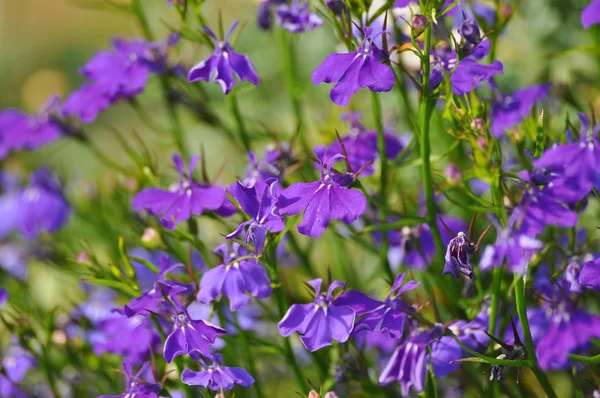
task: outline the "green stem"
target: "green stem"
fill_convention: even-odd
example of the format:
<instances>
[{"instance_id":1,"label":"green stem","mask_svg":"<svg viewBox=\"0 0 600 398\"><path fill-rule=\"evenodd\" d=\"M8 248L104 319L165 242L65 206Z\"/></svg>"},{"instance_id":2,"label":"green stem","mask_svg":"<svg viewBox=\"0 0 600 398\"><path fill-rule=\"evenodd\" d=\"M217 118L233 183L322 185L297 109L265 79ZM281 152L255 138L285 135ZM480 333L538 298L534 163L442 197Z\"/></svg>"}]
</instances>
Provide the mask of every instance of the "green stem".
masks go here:
<instances>
[{"instance_id":1,"label":"green stem","mask_svg":"<svg viewBox=\"0 0 600 398\"><path fill-rule=\"evenodd\" d=\"M377 93L372 92L372 108L377 131L377 145L379 154L380 164L380 221L382 225L388 223L388 200L387 196L388 176L388 161L386 151L386 147L382 115L381 104ZM394 281L394 274L388 261L389 241L388 231L381 231L381 242L379 250L381 266L390 281Z\"/></svg>"},{"instance_id":2,"label":"green stem","mask_svg":"<svg viewBox=\"0 0 600 398\"><path fill-rule=\"evenodd\" d=\"M422 59L423 79L423 89L419 112L420 128L420 144L422 167L422 175L426 200L426 205L427 213L425 216L433 237L436 250L438 254L443 258L445 251L440 232L438 227L434 197L434 189L431 170L431 153L430 130L431 118L435 101L431 96L430 89L430 63L432 32L431 22L426 27L425 33L424 54Z\"/></svg>"},{"instance_id":3,"label":"green stem","mask_svg":"<svg viewBox=\"0 0 600 398\"><path fill-rule=\"evenodd\" d=\"M529 359L532 364L532 369L542 387L549 398L558 398L552 387L545 373L538 368L537 357L534 344L532 338L527 316L525 298L525 283L523 277L515 275L516 280L515 293L515 297L517 310L521 324L524 336L526 342L527 352Z\"/></svg>"},{"instance_id":4,"label":"green stem","mask_svg":"<svg viewBox=\"0 0 600 398\"><path fill-rule=\"evenodd\" d=\"M255 381L252 387L256 391L256 395L260 398L265 398L256 368L254 358L251 351L247 332L243 330L239 327L239 323L237 315L234 312L234 319L237 324L240 336L242 340L244 348L244 353L246 357L246 360L250 374L254 376Z\"/></svg>"},{"instance_id":5,"label":"green stem","mask_svg":"<svg viewBox=\"0 0 600 398\"><path fill-rule=\"evenodd\" d=\"M493 270L492 292L490 310L490 316L488 326L488 330L492 335L496 335L496 328L499 309L501 284L503 277L503 267L498 267ZM494 344L492 340L490 340L490 348Z\"/></svg>"},{"instance_id":6,"label":"green stem","mask_svg":"<svg viewBox=\"0 0 600 398\"><path fill-rule=\"evenodd\" d=\"M235 91L232 91L230 94L231 108L241 140L245 149L248 153L251 149L251 145L250 138L246 129L243 117L240 110Z\"/></svg>"}]
</instances>

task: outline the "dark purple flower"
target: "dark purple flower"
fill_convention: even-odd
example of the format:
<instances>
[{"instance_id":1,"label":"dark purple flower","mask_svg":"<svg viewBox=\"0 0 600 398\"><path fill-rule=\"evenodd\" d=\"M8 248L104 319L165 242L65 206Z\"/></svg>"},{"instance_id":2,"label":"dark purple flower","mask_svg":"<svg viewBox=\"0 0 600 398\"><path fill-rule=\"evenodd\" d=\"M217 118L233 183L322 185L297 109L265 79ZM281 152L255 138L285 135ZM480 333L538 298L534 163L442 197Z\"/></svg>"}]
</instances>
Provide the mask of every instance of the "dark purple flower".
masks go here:
<instances>
[{"instance_id":1,"label":"dark purple flower","mask_svg":"<svg viewBox=\"0 0 600 398\"><path fill-rule=\"evenodd\" d=\"M237 20L231 26L222 41L217 38L213 31L206 27L204 29L215 41L215 48L213 54L207 59L197 64L189 71L188 78L189 82L195 82L199 80L203 80L207 82L213 81L219 84L223 90L224 94L228 94L236 83L234 77L234 73L241 81L246 80L255 85L259 85L259 77L253 65L247 56L236 53L232 48L228 42L229 38L233 31L238 25Z\"/></svg>"},{"instance_id":2,"label":"dark purple flower","mask_svg":"<svg viewBox=\"0 0 600 398\"><path fill-rule=\"evenodd\" d=\"M251 297L264 298L269 297L272 291L269 278L263 265L245 249L236 242L232 246L231 252L226 244L221 245L215 249L215 253L221 256L223 260L223 264L216 266L204 274L201 280L197 300L203 303L209 303L221 295L229 298L231 312L251 302L247 292Z\"/></svg>"},{"instance_id":3,"label":"dark purple flower","mask_svg":"<svg viewBox=\"0 0 600 398\"><path fill-rule=\"evenodd\" d=\"M516 91L509 95L505 95L497 91L498 98L493 103L491 116L492 120L492 132L496 137L500 137L510 128L521 123L523 119L529 115L535 103L547 98L550 87L549 83L542 85L537 85Z\"/></svg>"},{"instance_id":4,"label":"dark purple flower","mask_svg":"<svg viewBox=\"0 0 600 398\"><path fill-rule=\"evenodd\" d=\"M358 332L365 329L372 331L379 331L383 333L387 333L391 338L400 339L404 332L404 328L408 315L406 314L414 309L399 298L405 292L415 289L419 286L419 282L409 281L406 285L402 286L405 274L402 273L397 276L393 285L384 302L373 299L360 291L354 290L346 292L336 299L335 304L339 306L344 305L350 305L355 311L357 316L363 317L355 323L354 331Z\"/></svg>"},{"instance_id":5,"label":"dark purple flower","mask_svg":"<svg viewBox=\"0 0 600 398\"><path fill-rule=\"evenodd\" d=\"M308 350L313 352L331 344L333 339L342 343L347 341L352 331L356 315L355 311L349 305L338 305L334 303L333 293L335 289L345 286L343 282L335 281L330 285L327 292L321 292L322 278L308 281L316 293L314 303L306 304L293 304L278 325L281 335L286 337L297 331L301 336L301 340Z\"/></svg>"},{"instance_id":6,"label":"dark purple flower","mask_svg":"<svg viewBox=\"0 0 600 398\"><path fill-rule=\"evenodd\" d=\"M234 238L241 234L243 230L247 228L245 240L247 244L252 240L256 255L262 254L267 234L267 232L276 233L283 231L286 225L280 216L273 214L272 210L275 199L270 192L270 187L266 186L263 191L261 196L258 195L255 188L246 188L242 183L238 181L230 188L232 196L236 199L242 209L251 219L240 224L237 229L226 237L228 240Z\"/></svg>"},{"instance_id":7,"label":"dark purple flower","mask_svg":"<svg viewBox=\"0 0 600 398\"><path fill-rule=\"evenodd\" d=\"M325 5L336 15L340 15L347 9L344 0L325 0Z\"/></svg>"},{"instance_id":8,"label":"dark purple flower","mask_svg":"<svg viewBox=\"0 0 600 398\"><path fill-rule=\"evenodd\" d=\"M466 235L461 230L458 235L449 242L445 256L445 265L443 275L451 274L456 280L460 272L462 274L474 281L476 277L471 264L471 256L475 250L475 244L469 241Z\"/></svg>"},{"instance_id":9,"label":"dark purple flower","mask_svg":"<svg viewBox=\"0 0 600 398\"><path fill-rule=\"evenodd\" d=\"M179 183L172 186L170 190L165 190L158 188L148 188L138 193L132 200L132 208L137 211L145 209L152 215L161 215L160 221L166 228L175 229L176 225L191 218L192 215L200 216L204 211L219 211L223 206L226 198L225 189L207 184L201 184L192 178L193 171L199 160L199 156L193 156L190 161L188 169L185 170L182 158L178 155L173 155L173 161L177 168L180 178Z\"/></svg>"},{"instance_id":10,"label":"dark purple flower","mask_svg":"<svg viewBox=\"0 0 600 398\"><path fill-rule=\"evenodd\" d=\"M31 151L55 141L61 136L62 130L61 126L52 118L51 113L55 111L58 105L57 99L53 97L37 114L31 115L27 115L15 109L7 109L0 112L0 160L5 158L8 154L14 151L25 150Z\"/></svg>"},{"instance_id":11,"label":"dark purple flower","mask_svg":"<svg viewBox=\"0 0 600 398\"><path fill-rule=\"evenodd\" d=\"M278 207L280 214L289 216L298 214L304 211L302 223L298 227L298 231L302 234L317 238L321 236L323 231L327 228L331 219L341 219L346 225L353 222L366 211L367 202L362 192L347 188L336 181L340 176L331 171L332 164L343 155L338 154L332 157L327 157L325 147L319 146L313 149L321 165L321 180L310 183L301 182L290 185L278 198Z\"/></svg>"},{"instance_id":12,"label":"dark purple flower","mask_svg":"<svg viewBox=\"0 0 600 398\"><path fill-rule=\"evenodd\" d=\"M357 93L359 89L368 87L372 92L387 92L391 90L395 81L394 74L390 66L385 64L388 60L387 51L379 48L375 45L374 41L379 35L387 33L382 32L372 37L373 32L371 28L364 27L364 39L358 50L343 54L330 54L312 74L312 80L314 84L327 83L336 83L330 94L331 100L336 104L342 106L348 105L351 96Z\"/></svg>"},{"instance_id":13,"label":"dark purple flower","mask_svg":"<svg viewBox=\"0 0 600 398\"><path fill-rule=\"evenodd\" d=\"M600 258L594 259L596 260L586 262L583 267L579 275L579 283L583 286L587 288L594 289L600 292Z\"/></svg>"},{"instance_id":14,"label":"dark purple flower","mask_svg":"<svg viewBox=\"0 0 600 398\"><path fill-rule=\"evenodd\" d=\"M163 353L164 358L169 364L177 356L198 352L205 356L210 356L210 346L214 344L216 339L226 331L217 326L202 320L195 320L191 318L187 310L179 301L175 296L169 296L174 305L164 302L163 303L172 314L174 322L173 329L165 341Z\"/></svg>"},{"instance_id":15,"label":"dark purple flower","mask_svg":"<svg viewBox=\"0 0 600 398\"><path fill-rule=\"evenodd\" d=\"M158 393L160 392L161 388L160 384L146 382L141 379L142 375L149 365L149 361L144 363L136 374L132 376L132 367L130 363L124 361L123 368L127 379L125 384L126 388L125 393L118 395L102 395L97 398L158 398Z\"/></svg>"},{"instance_id":16,"label":"dark purple flower","mask_svg":"<svg viewBox=\"0 0 600 398\"><path fill-rule=\"evenodd\" d=\"M465 17L462 22L458 29L460 34L464 39L468 43L474 47L481 41L481 33L478 25L474 18L467 18Z\"/></svg>"},{"instance_id":17,"label":"dark purple flower","mask_svg":"<svg viewBox=\"0 0 600 398\"><path fill-rule=\"evenodd\" d=\"M223 359L220 354L214 354L211 356L203 358L197 355L192 355L192 358L200 364L201 370L196 372L186 368L181 375L181 380L184 384L209 388L214 391L231 390L236 384L245 387L250 387L255 381L253 377L243 368L222 366L221 364Z\"/></svg>"},{"instance_id":18,"label":"dark purple flower","mask_svg":"<svg viewBox=\"0 0 600 398\"><path fill-rule=\"evenodd\" d=\"M2 308L7 301L9 296L7 290L3 288L0 288L0 308Z\"/></svg>"},{"instance_id":19,"label":"dark purple flower","mask_svg":"<svg viewBox=\"0 0 600 398\"><path fill-rule=\"evenodd\" d=\"M592 25L600 23L600 0L592 0L590 4L585 7L581 14L581 18L582 24L585 29L589 29Z\"/></svg>"},{"instance_id":20,"label":"dark purple flower","mask_svg":"<svg viewBox=\"0 0 600 398\"><path fill-rule=\"evenodd\" d=\"M311 13L308 4L306 0L291 0L291 4L283 4L276 8L277 21L278 25L289 31L294 33L309 32L323 24L323 20L318 15Z\"/></svg>"}]
</instances>

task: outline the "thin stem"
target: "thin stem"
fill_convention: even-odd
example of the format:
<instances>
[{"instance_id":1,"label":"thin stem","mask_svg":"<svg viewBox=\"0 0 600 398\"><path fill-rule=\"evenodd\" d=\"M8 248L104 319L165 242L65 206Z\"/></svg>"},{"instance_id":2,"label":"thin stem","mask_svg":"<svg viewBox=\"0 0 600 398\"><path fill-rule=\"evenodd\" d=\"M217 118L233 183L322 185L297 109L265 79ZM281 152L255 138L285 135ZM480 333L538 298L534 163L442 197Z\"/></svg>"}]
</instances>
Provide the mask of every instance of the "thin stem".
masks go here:
<instances>
[{"instance_id":1,"label":"thin stem","mask_svg":"<svg viewBox=\"0 0 600 398\"><path fill-rule=\"evenodd\" d=\"M230 94L231 108L241 140L245 149L248 153L251 149L251 145L250 138L246 129L243 117L240 110L235 91L232 91Z\"/></svg>"},{"instance_id":2,"label":"thin stem","mask_svg":"<svg viewBox=\"0 0 600 398\"><path fill-rule=\"evenodd\" d=\"M373 92L372 95L372 108L377 130L377 145L379 154L380 164L380 221L383 225L388 222L388 200L387 196L388 176L388 163L382 115L381 105L378 94ZM394 281L394 274L388 261L389 241L388 231L381 231L381 242L379 250L381 265L389 280Z\"/></svg>"},{"instance_id":3,"label":"thin stem","mask_svg":"<svg viewBox=\"0 0 600 398\"><path fill-rule=\"evenodd\" d=\"M263 392L256 368L254 358L250 348L250 344L248 336L248 332L241 329L237 315L233 313L234 318L237 325L238 330L243 343L244 353L245 354L249 372L254 376L255 381L252 387L253 387L256 393L259 398L264 398L265 396Z\"/></svg>"},{"instance_id":4,"label":"thin stem","mask_svg":"<svg viewBox=\"0 0 600 398\"><path fill-rule=\"evenodd\" d=\"M503 278L503 267L498 267L493 270L492 292L490 308L490 316L488 326L488 332L493 335L496 335L496 328L499 309L501 283ZM494 341L490 340L490 347L493 346L493 342Z\"/></svg>"}]
</instances>

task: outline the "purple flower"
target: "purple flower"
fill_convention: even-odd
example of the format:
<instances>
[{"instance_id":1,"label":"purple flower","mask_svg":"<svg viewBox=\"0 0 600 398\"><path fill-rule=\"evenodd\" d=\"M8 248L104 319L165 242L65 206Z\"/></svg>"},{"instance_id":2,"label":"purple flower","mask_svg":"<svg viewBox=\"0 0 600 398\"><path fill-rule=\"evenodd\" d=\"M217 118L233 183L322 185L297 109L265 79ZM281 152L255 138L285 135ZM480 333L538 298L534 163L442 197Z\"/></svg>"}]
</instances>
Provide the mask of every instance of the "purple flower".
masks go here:
<instances>
[{"instance_id":1,"label":"purple flower","mask_svg":"<svg viewBox=\"0 0 600 398\"><path fill-rule=\"evenodd\" d=\"M362 330L379 331L383 333L387 333L391 338L400 339L404 332L404 328L407 317L407 311L411 311L414 309L399 298L401 294L419 287L419 282L409 281L406 285L402 286L405 275L403 272L397 276L393 285L384 302L379 301L371 298L360 291L354 290L343 293L340 297L335 300L335 305L341 306L347 305L354 309L357 316L363 317L355 323L354 331L358 332Z\"/></svg>"},{"instance_id":2,"label":"purple flower","mask_svg":"<svg viewBox=\"0 0 600 398\"><path fill-rule=\"evenodd\" d=\"M192 156L187 171L185 170L182 158L178 155L173 155L173 161L177 168L180 178L179 183L166 190L158 188L148 188L138 193L132 200L132 208L137 211L145 209L152 215L161 215L160 221L166 228L175 229L176 225L191 218L192 215L200 216L206 210L218 212L223 207L226 196L223 188L206 184L201 184L192 178L193 171L199 160L199 156Z\"/></svg>"},{"instance_id":3,"label":"purple flower","mask_svg":"<svg viewBox=\"0 0 600 398\"><path fill-rule=\"evenodd\" d=\"M497 91L498 97L493 103L491 116L492 120L492 132L497 137L501 137L505 131L514 126L521 123L522 120L529 115L535 103L544 99L548 96L550 85L547 84L543 85L538 85L516 91L510 95L505 95Z\"/></svg>"},{"instance_id":4,"label":"purple flower","mask_svg":"<svg viewBox=\"0 0 600 398\"><path fill-rule=\"evenodd\" d=\"M271 194L268 186L265 187L262 196L257 195L256 188L246 188L242 183L238 181L231 188L231 194L237 201L244 212L252 218L240 224L237 229L226 237L228 240L234 238L241 234L246 227L246 245L252 240L255 252L258 255L262 253L267 235L267 232L276 233L283 231L286 227L282 218L272 213L273 205L275 200Z\"/></svg>"},{"instance_id":5,"label":"purple flower","mask_svg":"<svg viewBox=\"0 0 600 398\"><path fill-rule=\"evenodd\" d=\"M35 358L27 351L21 347L13 344L8 350L2 360L2 366L6 375L10 381L18 385L24 378L29 371L31 369L37 366Z\"/></svg>"},{"instance_id":6,"label":"purple flower","mask_svg":"<svg viewBox=\"0 0 600 398\"><path fill-rule=\"evenodd\" d=\"M582 24L585 29L589 29L592 25L600 23L600 0L592 0L590 4L585 7L581 14L581 18Z\"/></svg>"},{"instance_id":7,"label":"purple flower","mask_svg":"<svg viewBox=\"0 0 600 398\"><path fill-rule=\"evenodd\" d=\"M451 274L454 279L458 279L458 272L468 277L474 281L476 277L471 264L471 256L475 250L475 245L467 239L467 237L461 230L458 235L449 242L445 256L445 265L443 275Z\"/></svg>"},{"instance_id":8,"label":"purple flower","mask_svg":"<svg viewBox=\"0 0 600 398\"><path fill-rule=\"evenodd\" d=\"M291 4L283 4L276 9L277 21L278 25L287 30L293 33L309 32L323 24L323 20L318 15L311 13L308 4L306 0L291 0Z\"/></svg>"},{"instance_id":9,"label":"purple flower","mask_svg":"<svg viewBox=\"0 0 600 398\"><path fill-rule=\"evenodd\" d=\"M28 247L17 243L7 242L0 246L0 267L15 277L22 280L26 280L28 275L28 257L34 253L30 253ZM5 213L0 213L4 217Z\"/></svg>"},{"instance_id":10,"label":"purple flower","mask_svg":"<svg viewBox=\"0 0 600 398\"><path fill-rule=\"evenodd\" d=\"M197 296L197 300L203 303L208 303L223 295L229 298L231 312L251 302L247 292L251 297L264 298L269 297L272 291L269 278L264 267L255 257L249 256L249 252L235 242L230 253L227 244L221 245L215 249L215 253L221 256L223 260L223 264L216 266L203 275L200 284L200 289Z\"/></svg>"},{"instance_id":11,"label":"purple flower","mask_svg":"<svg viewBox=\"0 0 600 398\"><path fill-rule=\"evenodd\" d=\"M0 308L2 308L7 301L9 297L7 290L3 288L0 288Z\"/></svg>"},{"instance_id":12,"label":"purple flower","mask_svg":"<svg viewBox=\"0 0 600 398\"><path fill-rule=\"evenodd\" d=\"M280 214L289 216L298 214L304 211L302 223L298 227L298 231L302 234L317 238L321 236L323 231L328 227L331 218L340 219L347 225L353 222L366 211L367 202L362 192L347 188L336 181L340 176L331 172L331 167L336 160L342 157L340 154L327 158L325 152L325 147L319 146L313 149L321 165L321 180L310 183L301 182L290 185L278 198L278 207Z\"/></svg>"},{"instance_id":13,"label":"purple flower","mask_svg":"<svg viewBox=\"0 0 600 398\"><path fill-rule=\"evenodd\" d=\"M333 293L335 289L344 286L344 282L334 281L326 292L321 293L322 278L308 281L316 293L314 303L306 304L293 304L278 325L281 335L287 337L296 331L301 335L300 339L309 351L313 352L331 344L333 339L342 343L347 341L352 331L356 315L355 311L349 305L338 305L334 302Z\"/></svg>"},{"instance_id":14,"label":"purple flower","mask_svg":"<svg viewBox=\"0 0 600 398\"><path fill-rule=\"evenodd\" d=\"M202 320L195 320L191 318L187 310L179 301L175 296L170 296L173 305L163 302L166 308L172 313L174 322L173 330L166 339L163 352L164 359L169 363L177 356L198 352L205 356L209 356L210 352L209 348L221 334L225 334L225 330L212 324Z\"/></svg>"},{"instance_id":15,"label":"purple flower","mask_svg":"<svg viewBox=\"0 0 600 398\"><path fill-rule=\"evenodd\" d=\"M215 41L215 48L213 54L207 59L199 63L192 68L188 75L189 82L195 82L199 80L203 80L207 82L213 81L219 84L223 90L224 94L228 94L236 83L234 77L234 73L241 81L246 80L255 85L259 85L259 77L253 65L247 56L236 53L229 44L228 40L234 29L238 26L237 20L231 26L222 41L219 40L212 30L205 26L204 29Z\"/></svg>"},{"instance_id":16,"label":"purple flower","mask_svg":"<svg viewBox=\"0 0 600 398\"><path fill-rule=\"evenodd\" d=\"M344 54L330 54L312 74L312 80L314 84L337 82L330 94L331 100L336 104L342 106L348 105L351 96L357 93L359 89L367 87L374 92L387 92L391 90L395 81L394 73L390 66L385 64L388 60L388 52L377 47L374 42L377 37L386 32L381 32L373 38L371 28L365 26L363 42L357 50Z\"/></svg>"},{"instance_id":17,"label":"purple flower","mask_svg":"<svg viewBox=\"0 0 600 398\"><path fill-rule=\"evenodd\" d=\"M600 258L594 259L596 260L586 262L583 267L579 275L579 283L583 286L587 288L594 289L600 292Z\"/></svg>"},{"instance_id":18,"label":"purple flower","mask_svg":"<svg viewBox=\"0 0 600 398\"><path fill-rule=\"evenodd\" d=\"M27 115L15 109L7 109L0 112L0 160L5 158L10 153L14 151L25 150L31 151L55 141L61 136L62 130L61 126L54 120L51 114L58 105L57 99L53 97L36 115Z\"/></svg>"},{"instance_id":19,"label":"purple flower","mask_svg":"<svg viewBox=\"0 0 600 398\"><path fill-rule=\"evenodd\" d=\"M82 123L89 124L95 121L99 113L109 108L115 101L112 97L105 92L105 88L99 85L88 83L84 83L79 89L71 93L66 99L61 110L62 115L66 117L71 117L76 116Z\"/></svg>"},{"instance_id":20,"label":"purple flower","mask_svg":"<svg viewBox=\"0 0 600 398\"><path fill-rule=\"evenodd\" d=\"M196 372L186 368L181 375L181 380L184 384L209 388L214 391L231 390L236 384L245 387L249 387L256 381L245 369L237 367L227 367L221 365L223 359L220 354L213 354L211 357L202 358L196 354L191 357L200 364L201 370Z\"/></svg>"},{"instance_id":21,"label":"purple flower","mask_svg":"<svg viewBox=\"0 0 600 398\"><path fill-rule=\"evenodd\" d=\"M146 382L140 379L142 375L149 365L149 362L145 362L136 374L132 376L132 367L130 363L124 361L123 368L127 379L126 384L126 389L124 393L116 396L110 395L102 395L97 398L156 398L157 398L161 388L160 384Z\"/></svg>"},{"instance_id":22,"label":"purple flower","mask_svg":"<svg viewBox=\"0 0 600 398\"><path fill-rule=\"evenodd\" d=\"M255 187L258 192L263 192L268 185L267 182L276 179L279 181L285 170L292 162L293 158L293 153L291 152L290 143L278 143L277 146L265 149L263 159L259 162L254 152L248 152L247 155L249 163L246 169L246 176L242 181L244 185L249 188Z\"/></svg>"}]
</instances>

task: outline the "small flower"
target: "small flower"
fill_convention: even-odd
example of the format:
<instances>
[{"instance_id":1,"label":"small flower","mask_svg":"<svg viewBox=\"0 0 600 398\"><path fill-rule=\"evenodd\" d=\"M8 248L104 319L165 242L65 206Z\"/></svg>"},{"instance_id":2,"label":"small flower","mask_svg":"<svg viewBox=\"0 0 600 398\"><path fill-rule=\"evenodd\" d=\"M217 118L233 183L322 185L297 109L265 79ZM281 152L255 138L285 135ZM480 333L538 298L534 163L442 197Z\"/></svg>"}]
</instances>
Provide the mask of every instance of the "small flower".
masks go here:
<instances>
[{"instance_id":1,"label":"small flower","mask_svg":"<svg viewBox=\"0 0 600 398\"><path fill-rule=\"evenodd\" d=\"M272 213L273 206L275 199L271 196L270 187L266 186L260 197L254 188L246 188L242 183L238 181L231 188L231 194L237 201L245 213L251 217L251 220L241 223L235 231L226 236L227 240L237 237L247 227L246 243L253 242L256 255L262 254L267 234L267 232L276 233L283 231L285 228L285 224L282 218Z\"/></svg>"},{"instance_id":2,"label":"small flower","mask_svg":"<svg viewBox=\"0 0 600 398\"><path fill-rule=\"evenodd\" d=\"M468 45L468 47L474 48L481 40L481 33L479 27L474 18L470 19L467 19L463 11L463 21L458 29L460 34Z\"/></svg>"},{"instance_id":3,"label":"small flower","mask_svg":"<svg viewBox=\"0 0 600 398\"><path fill-rule=\"evenodd\" d=\"M221 334L225 334L226 331L217 326L202 320L195 320L191 318L187 310L179 301L176 297L170 296L173 305L163 302L166 308L172 313L174 322L172 331L165 341L163 355L166 362L171 363L175 357L196 352L206 356L210 356L209 348Z\"/></svg>"},{"instance_id":4,"label":"small flower","mask_svg":"<svg viewBox=\"0 0 600 398\"><path fill-rule=\"evenodd\" d=\"M319 146L314 149L321 166L321 180L310 183L301 182L293 184L285 190L278 198L277 206L280 214L288 216L298 214L304 211L302 223L298 227L298 231L302 234L317 238L321 236L323 231L328 227L331 218L340 219L347 225L353 222L366 211L367 202L362 192L344 187L347 183L340 175L334 174L331 170L333 163L344 156L338 154L332 157L326 158L325 147Z\"/></svg>"},{"instance_id":5,"label":"small flower","mask_svg":"<svg viewBox=\"0 0 600 398\"><path fill-rule=\"evenodd\" d=\"M550 87L549 83L544 85L538 85L515 91L514 93L507 95L497 92L497 99L493 102L491 118L492 118L492 132L496 137L500 137L510 128L521 123L521 121L531 113L531 110L535 103L547 98Z\"/></svg>"},{"instance_id":6,"label":"small flower","mask_svg":"<svg viewBox=\"0 0 600 398\"><path fill-rule=\"evenodd\" d=\"M585 7L581 14L581 18L582 24L585 29L589 29L592 25L600 23L600 0L592 0L590 4Z\"/></svg>"},{"instance_id":7,"label":"small flower","mask_svg":"<svg viewBox=\"0 0 600 398\"><path fill-rule=\"evenodd\" d=\"M247 292L253 297L262 298L269 297L272 291L269 278L263 265L254 257L249 256L249 252L235 242L230 253L228 245L223 244L215 249L215 253L221 256L224 263L213 268L204 274L201 280L197 300L203 303L208 303L223 295L229 298L231 312L251 302Z\"/></svg>"},{"instance_id":8,"label":"small flower","mask_svg":"<svg viewBox=\"0 0 600 398\"><path fill-rule=\"evenodd\" d=\"M300 339L309 351L313 352L331 344L333 339L342 343L347 341L352 331L356 315L355 311L349 305L338 305L334 302L333 291L345 284L339 281L333 281L326 293L321 291L322 279L318 278L308 282L315 292L314 303L306 304L293 304L278 325L281 335L287 337L296 331L301 335Z\"/></svg>"},{"instance_id":9,"label":"small flower","mask_svg":"<svg viewBox=\"0 0 600 398\"><path fill-rule=\"evenodd\" d=\"M586 262L583 267L579 276L579 283L583 286L587 288L594 289L600 292L600 258L594 259L596 260Z\"/></svg>"},{"instance_id":10,"label":"small flower","mask_svg":"<svg viewBox=\"0 0 600 398\"><path fill-rule=\"evenodd\" d=\"M330 99L336 104L342 106L348 105L351 96L357 93L359 89L368 87L372 92L387 92L392 89L395 81L394 74L390 66L385 64L388 60L387 51L379 48L375 45L374 41L379 35L387 33L382 32L372 37L373 32L371 28L365 26L363 42L357 50L344 54L330 54L312 74L312 80L314 84L327 83L336 83L330 94Z\"/></svg>"},{"instance_id":11,"label":"small flower","mask_svg":"<svg viewBox=\"0 0 600 398\"><path fill-rule=\"evenodd\" d=\"M456 237L451 240L447 247L445 258L445 265L443 275L451 274L457 280L459 272L472 280L476 277L471 264L471 256L475 251L475 244L469 241L465 233L461 231Z\"/></svg>"},{"instance_id":12,"label":"small flower","mask_svg":"<svg viewBox=\"0 0 600 398\"><path fill-rule=\"evenodd\" d=\"M138 398L158 398L158 393L160 393L161 388L160 384L146 382L140 378L149 365L149 361L144 363L136 374L132 376L132 367L130 362L124 362L123 367L127 380L125 385L126 387L125 393L115 396L102 395L97 398L129 398L133 397Z\"/></svg>"},{"instance_id":13,"label":"small flower","mask_svg":"<svg viewBox=\"0 0 600 398\"><path fill-rule=\"evenodd\" d=\"M346 3L345 5L344 0L325 0L325 5L336 15L340 15L347 10Z\"/></svg>"},{"instance_id":14,"label":"small flower","mask_svg":"<svg viewBox=\"0 0 600 398\"><path fill-rule=\"evenodd\" d=\"M323 21L318 15L311 13L308 4L306 0L292 0L290 4L283 4L276 9L276 12L278 25L293 33L309 32L322 25Z\"/></svg>"},{"instance_id":15,"label":"small flower","mask_svg":"<svg viewBox=\"0 0 600 398\"><path fill-rule=\"evenodd\" d=\"M250 387L256 381L245 369L237 367L229 367L221 365L223 359L220 354L214 354L211 356L202 357L196 354L191 354L192 358L200 364L201 370L196 372L186 368L181 375L181 380L184 384L209 388L214 391L231 390L236 384L245 387Z\"/></svg>"},{"instance_id":16,"label":"small flower","mask_svg":"<svg viewBox=\"0 0 600 398\"><path fill-rule=\"evenodd\" d=\"M253 65L247 56L236 53L232 48L228 42L231 34L238 25L237 20L231 26L222 41L217 38L213 31L206 27L204 29L215 41L215 46L213 54L207 59L197 64L189 71L188 78L189 82L194 82L201 80L208 82L213 81L220 85L224 94L228 94L236 83L234 77L234 73L241 81L246 80L255 85L259 85L259 77Z\"/></svg>"},{"instance_id":17,"label":"small flower","mask_svg":"<svg viewBox=\"0 0 600 398\"><path fill-rule=\"evenodd\" d=\"M166 228L175 229L176 225L191 218L192 215L200 216L206 210L219 212L223 209L226 196L224 189L218 186L213 186L209 184L201 184L192 178L193 171L199 160L199 156L193 156L190 161L188 169L185 170L182 158L178 155L173 155L173 161L177 168L180 178L179 183L166 190L158 188L148 188L138 193L132 200L132 208L137 211L145 209L152 215L161 215L160 221Z\"/></svg>"},{"instance_id":18,"label":"small flower","mask_svg":"<svg viewBox=\"0 0 600 398\"><path fill-rule=\"evenodd\" d=\"M0 308L2 308L7 301L9 296L7 290L3 288L0 288Z\"/></svg>"},{"instance_id":19,"label":"small flower","mask_svg":"<svg viewBox=\"0 0 600 398\"><path fill-rule=\"evenodd\" d=\"M409 281L406 285L402 286L406 274L402 273L397 276L393 285L384 302L373 299L359 291L354 290L343 293L335 302L336 305L350 305L356 312L356 316L363 316L355 325L354 331L358 332L362 330L378 331L382 333L387 333L391 338L400 339L404 332L404 328L407 317L407 312L412 311L412 307L399 298L402 294L418 287L419 282Z\"/></svg>"}]
</instances>

